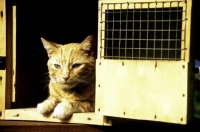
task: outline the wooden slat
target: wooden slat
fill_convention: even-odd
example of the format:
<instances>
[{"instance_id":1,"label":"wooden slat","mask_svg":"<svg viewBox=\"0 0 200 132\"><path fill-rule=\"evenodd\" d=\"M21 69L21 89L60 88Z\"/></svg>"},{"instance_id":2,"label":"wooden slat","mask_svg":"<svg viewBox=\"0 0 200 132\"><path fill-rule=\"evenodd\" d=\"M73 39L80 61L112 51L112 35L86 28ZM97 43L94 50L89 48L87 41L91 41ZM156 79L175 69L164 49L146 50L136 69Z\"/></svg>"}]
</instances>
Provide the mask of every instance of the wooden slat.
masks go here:
<instances>
[{"instance_id":1,"label":"wooden slat","mask_svg":"<svg viewBox=\"0 0 200 132\"><path fill-rule=\"evenodd\" d=\"M5 70L0 70L0 119L4 119L4 115L5 105L5 80L6 82L5 74Z\"/></svg>"},{"instance_id":2,"label":"wooden slat","mask_svg":"<svg viewBox=\"0 0 200 132\"><path fill-rule=\"evenodd\" d=\"M181 30L182 28L181 35L181 39L185 41L181 41L181 49L182 49L186 48L186 44L185 46L186 40L185 42L186 35L185 37L186 33L186 20L185 22L186 16L186 12L182 12L182 21L183 19L182 23L182 27ZM185 56L186 56L185 52L187 51L183 50L181 52L181 60L182 58L184 62L185 60ZM183 6L183 10L186 10L186 6L187 5Z\"/></svg>"},{"instance_id":3,"label":"wooden slat","mask_svg":"<svg viewBox=\"0 0 200 132\"><path fill-rule=\"evenodd\" d=\"M110 116L137 119L158 121L174 123L183 124L187 124L187 115L192 113L188 113L187 109L188 103L193 103L188 101L188 83L189 79L188 74L188 63L179 61L180 62L170 61L146 61L136 60L132 61L128 60L97 60L96 76L96 102L95 113Z\"/></svg>"},{"instance_id":4,"label":"wooden slat","mask_svg":"<svg viewBox=\"0 0 200 132\"><path fill-rule=\"evenodd\" d=\"M173 2L180 1L181 3L181 1L185 2L185 0L99 0L100 2L107 3L118 3L131 2L138 2L142 3L149 2ZM188 0L186 1L190 1L192 0Z\"/></svg>"},{"instance_id":5,"label":"wooden slat","mask_svg":"<svg viewBox=\"0 0 200 132\"><path fill-rule=\"evenodd\" d=\"M0 0L0 56L4 56L5 58L6 54L6 7L5 0ZM6 89L5 85L6 79L6 73L5 75L6 71L4 70L0 70L0 119L4 119L5 102L5 93Z\"/></svg>"},{"instance_id":6,"label":"wooden slat","mask_svg":"<svg viewBox=\"0 0 200 132\"><path fill-rule=\"evenodd\" d=\"M16 89L15 91L16 76L16 5L15 5L13 6L12 7L12 67L13 71L12 78L12 100L10 101L14 102L16 101L15 99L15 95Z\"/></svg>"},{"instance_id":7,"label":"wooden slat","mask_svg":"<svg viewBox=\"0 0 200 132\"><path fill-rule=\"evenodd\" d=\"M0 0L0 56L6 56L6 13L5 4L5 0Z\"/></svg>"},{"instance_id":8,"label":"wooden slat","mask_svg":"<svg viewBox=\"0 0 200 132\"><path fill-rule=\"evenodd\" d=\"M102 8L101 2L100 4L99 2L98 13L98 33L99 31L98 36L98 53L97 57L100 59L101 56L99 55L104 55L104 50L101 49L104 48L105 44L104 40L101 40L105 38L105 31L101 31L104 30L105 30L105 23L102 23L102 21L105 21L105 13L101 13L106 11Z\"/></svg>"},{"instance_id":9,"label":"wooden slat","mask_svg":"<svg viewBox=\"0 0 200 132\"><path fill-rule=\"evenodd\" d=\"M99 4L98 7L98 32L97 45L97 55L98 59L100 59L101 49L101 43L102 33L101 35L102 31L101 33L102 27L101 23L102 19L101 20L102 16L101 18L101 12L102 12L100 3L97 4Z\"/></svg>"},{"instance_id":10,"label":"wooden slat","mask_svg":"<svg viewBox=\"0 0 200 132\"><path fill-rule=\"evenodd\" d=\"M191 39L190 41L191 37L191 12L192 8L191 10L192 5L192 1L188 1L187 4L186 10L187 8L186 12L187 10L186 15L186 20L187 18L186 24L186 28L185 26L186 30L186 34L185 39L186 39L185 41L186 49L187 49L186 52L185 58L186 56L185 60L186 62L190 62L191 61L190 58L190 53Z\"/></svg>"},{"instance_id":11,"label":"wooden slat","mask_svg":"<svg viewBox=\"0 0 200 132\"><path fill-rule=\"evenodd\" d=\"M192 51L194 51L194 49L191 50L192 46L191 35L191 31L192 27L191 29L192 12L192 0L187 0L187 4L186 6L187 10L186 15L187 20L186 23L186 40L185 42L187 51L186 49L186 55L185 62L189 62L189 68L188 73L189 77L194 77L194 74L192 70L191 70L194 66L194 59L195 59ZM194 90L193 92L194 87L193 82L194 84L193 79L190 79L190 82L188 82L188 94L190 97L188 101L189 102L193 102L193 94ZM194 104L189 103L188 106L188 119L193 117L194 108Z\"/></svg>"},{"instance_id":12,"label":"wooden slat","mask_svg":"<svg viewBox=\"0 0 200 132\"><path fill-rule=\"evenodd\" d=\"M170 7L177 7L178 4L180 6L178 7L183 7L185 4L185 2L168 2L164 3L140 3L130 4L128 5L127 3L119 4L121 3L116 4L118 3L112 4L107 4L109 5L109 9L127 9L128 6L128 9L132 9L147 8L158 8L167 7L165 8ZM107 5L105 4L104 4L103 8L104 10L107 9ZM106 2L101 2L103 3L108 3Z\"/></svg>"},{"instance_id":13,"label":"wooden slat","mask_svg":"<svg viewBox=\"0 0 200 132\"><path fill-rule=\"evenodd\" d=\"M68 120L62 121L56 118L53 118L53 114L47 115L49 116L44 116L38 113L37 112L36 108L25 108L23 109L9 109L5 110L5 119L8 120L20 120L35 121L39 121L54 122L71 123L89 124L96 125L103 125L108 126L106 125L111 125L111 121L107 120L105 119L107 118L101 115L97 115L94 113L74 113Z\"/></svg>"}]
</instances>

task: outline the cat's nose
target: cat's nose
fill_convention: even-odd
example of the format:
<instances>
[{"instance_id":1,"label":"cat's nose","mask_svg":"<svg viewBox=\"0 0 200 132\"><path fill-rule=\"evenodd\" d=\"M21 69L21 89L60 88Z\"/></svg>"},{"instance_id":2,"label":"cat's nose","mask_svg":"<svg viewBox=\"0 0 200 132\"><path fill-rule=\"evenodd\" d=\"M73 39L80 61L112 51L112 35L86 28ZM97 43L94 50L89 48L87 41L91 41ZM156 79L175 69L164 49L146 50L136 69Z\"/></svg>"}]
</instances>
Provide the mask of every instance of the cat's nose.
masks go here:
<instances>
[{"instance_id":1,"label":"cat's nose","mask_svg":"<svg viewBox=\"0 0 200 132\"><path fill-rule=\"evenodd\" d=\"M68 76L63 76L63 78L66 82L70 77Z\"/></svg>"}]
</instances>

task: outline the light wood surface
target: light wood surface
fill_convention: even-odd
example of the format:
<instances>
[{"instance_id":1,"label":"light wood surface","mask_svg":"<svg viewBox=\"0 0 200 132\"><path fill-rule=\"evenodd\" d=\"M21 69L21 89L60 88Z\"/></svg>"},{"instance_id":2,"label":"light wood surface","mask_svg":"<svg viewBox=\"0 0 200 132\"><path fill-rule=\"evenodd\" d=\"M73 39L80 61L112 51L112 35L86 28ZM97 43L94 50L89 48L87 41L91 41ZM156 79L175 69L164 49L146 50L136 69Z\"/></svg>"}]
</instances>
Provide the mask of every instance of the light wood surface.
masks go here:
<instances>
[{"instance_id":1,"label":"light wood surface","mask_svg":"<svg viewBox=\"0 0 200 132\"><path fill-rule=\"evenodd\" d=\"M33 121L37 121L54 122L71 123L89 124L98 125L111 125L111 121L107 120L106 117L105 117L101 115L97 115L94 113L74 113L68 120L64 120L62 121L58 119L53 117L53 114L48 115L44 116L43 115L38 113L36 108L24 108L20 109L6 109L5 112L5 119L8 120L20 120Z\"/></svg>"},{"instance_id":2,"label":"light wood surface","mask_svg":"<svg viewBox=\"0 0 200 132\"><path fill-rule=\"evenodd\" d=\"M5 0L0 0L0 56L6 56L6 14L5 10L6 12L5 5Z\"/></svg>"},{"instance_id":3,"label":"light wood surface","mask_svg":"<svg viewBox=\"0 0 200 132\"><path fill-rule=\"evenodd\" d=\"M187 113L187 106L193 102L188 102L188 95L188 83L189 79L188 74L188 63L179 61L141 61L137 60L133 61L125 60L97 60L96 67L97 65L96 72L97 75L96 80L96 105L95 109L96 113L108 116L120 117L136 119L149 120L167 122L185 124L187 123L187 115L192 113Z\"/></svg>"},{"instance_id":4,"label":"light wood surface","mask_svg":"<svg viewBox=\"0 0 200 132\"><path fill-rule=\"evenodd\" d=\"M12 100L10 101L15 102L16 100L15 96L16 92L15 94L16 91L15 89L16 75L16 5L13 5L12 8L12 28L13 26L12 31L12 41L13 39L12 44L12 67L13 71L12 78Z\"/></svg>"},{"instance_id":5,"label":"light wood surface","mask_svg":"<svg viewBox=\"0 0 200 132\"><path fill-rule=\"evenodd\" d=\"M138 2L142 3L149 2L177 2L177 1L181 2L185 2L185 0L98 0L105 3L117 3L130 2ZM187 0L189 2L192 0Z\"/></svg>"},{"instance_id":6,"label":"light wood surface","mask_svg":"<svg viewBox=\"0 0 200 132\"><path fill-rule=\"evenodd\" d=\"M0 0L0 56L5 57L6 55L6 12L5 5L6 7L5 1L6 0ZM6 82L6 70L0 70L0 119L4 119L5 102Z\"/></svg>"}]
</instances>

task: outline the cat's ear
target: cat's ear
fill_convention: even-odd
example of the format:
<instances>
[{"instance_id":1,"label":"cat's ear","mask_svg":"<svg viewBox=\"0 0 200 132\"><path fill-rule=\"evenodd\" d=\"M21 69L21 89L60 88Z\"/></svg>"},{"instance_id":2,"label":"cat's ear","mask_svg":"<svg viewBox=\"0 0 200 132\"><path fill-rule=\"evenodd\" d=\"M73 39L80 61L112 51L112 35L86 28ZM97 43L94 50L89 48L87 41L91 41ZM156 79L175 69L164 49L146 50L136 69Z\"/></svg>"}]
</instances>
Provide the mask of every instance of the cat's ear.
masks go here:
<instances>
[{"instance_id":1,"label":"cat's ear","mask_svg":"<svg viewBox=\"0 0 200 132\"><path fill-rule=\"evenodd\" d=\"M94 53L95 45L95 39L93 35L89 35L81 44L81 48L85 51L91 55L95 54Z\"/></svg>"},{"instance_id":2,"label":"cat's ear","mask_svg":"<svg viewBox=\"0 0 200 132\"><path fill-rule=\"evenodd\" d=\"M41 40L45 49L47 50L48 57L52 57L50 56L56 51L59 46L55 43L48 41L43 38L41 38Z\"/></svg>"}]
</instances>

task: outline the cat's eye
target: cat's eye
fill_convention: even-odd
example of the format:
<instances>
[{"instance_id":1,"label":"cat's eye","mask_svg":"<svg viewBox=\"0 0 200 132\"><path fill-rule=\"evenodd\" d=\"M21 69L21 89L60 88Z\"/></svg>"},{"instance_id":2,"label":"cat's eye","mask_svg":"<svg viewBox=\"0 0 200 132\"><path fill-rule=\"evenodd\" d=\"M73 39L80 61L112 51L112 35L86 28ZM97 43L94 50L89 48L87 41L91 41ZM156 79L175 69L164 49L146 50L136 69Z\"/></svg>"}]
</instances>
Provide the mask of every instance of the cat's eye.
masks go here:
<instances>
[{"instance_id":1,"label":"cat's eye","mask_svg":"<svg viewBox=\"0 0 200 132\"><path fill-rule=\"evenodd\" d=\"M80 63L76 63L72 65L72 68L77 68L81 66L81 64Z\"/></svg>"},{"instance_id":2,"label":"cat's eye","mask_svg":"<svg viewBox=\"0 0 200 132\"><path fill-rule=\"evenodd\" d=\"M58 64L54 64L54 66L56 69L60 69L62 67Z\"/></svg>"}]
</instances>

